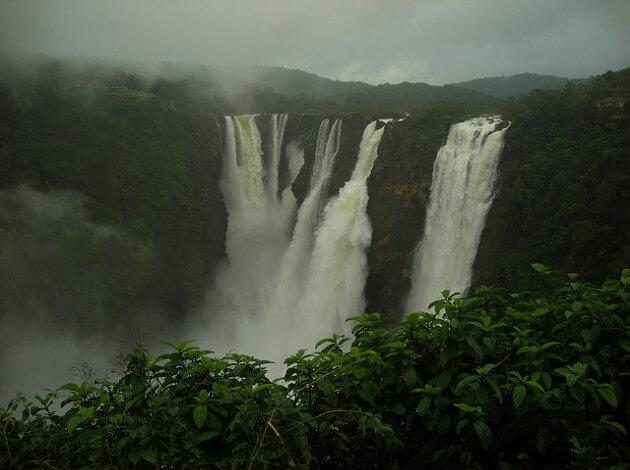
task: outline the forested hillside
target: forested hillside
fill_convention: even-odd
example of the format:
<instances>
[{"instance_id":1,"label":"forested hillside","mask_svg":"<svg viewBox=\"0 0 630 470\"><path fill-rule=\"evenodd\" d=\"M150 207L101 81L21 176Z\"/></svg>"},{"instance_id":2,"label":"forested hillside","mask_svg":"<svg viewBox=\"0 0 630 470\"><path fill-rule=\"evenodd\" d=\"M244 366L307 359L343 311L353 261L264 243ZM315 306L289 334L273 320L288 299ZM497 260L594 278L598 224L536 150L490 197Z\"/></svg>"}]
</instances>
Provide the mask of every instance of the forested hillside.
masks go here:
<instances>
[{"instance_id":1,"label":"forested hillside","mask_svg":"<svg viewBox=\"0 0 630 470\"><path fill-rule=\"evenodd\" d=\"M563 77L559 77L551 75L544 75L526 73L515 75L483 78L479 78L468 81L453 83L452 85L469 89L491 96L502 98L517 97L527 95L532 91L536 89L541 90L562 90L569 82L582 84L588 81L585 79L573 80Z\"/></svg>"},{"instance_id":2,"label":"forested hillside","mask_svg":"<svg viewBox=\"0 0 630 470\"><path fill-rule=\"evenodd\" d=\"M612 275L630 263L630 129L629 108L597 108L595 101L607 96L629 96L629 68L618 72L596 77L590 85L568 87L562 91L534 92L528 96L508 103L501 110L503 116L512 122L507 138L501 164L501 181L497 196L490 212L476 261L475 276L477 281L511 285L518 280L515 275L533 260L542 262L599 279Z\"/></svg>"},{"instance_id":3,"label":"forested hillside","mask_svg":"<svg viewBox=\"0 0 630 470\"><path fill-rule=\"evenodd\" d=\"M376 109L387 111L409 111L418 106L437 101L450 101L468 105L479 106L497 104L499 100L490 95L465 87L454 85L437 86L424 83L404 83L371 85L363 82L348 82L329 79L307 72L279 67L186 67L176 64L164 64L160 70L170 80L179 81L193 77L202 83L216 86L221 91L235 96L257 94L261 99L263 95L275 94L278 101L284 97L291 98L284 106L302 105L302 111L314 110L323 111L333 109L337 111ZM199 87L190 87L199 91Z\"/></svg>"},{"instance_id":4,"label":"forested hillside","mask_svg":"<svg viewBox=\"0 0 630 470\"><path fill-rule=\"evenodd\" d=\"M156 296L171 314L193 307L201 298L218 259L222 259L227 217L218 186L220 171L220 129L215 123L221 112L249 111L261 105L260 111L292 111L303 105L316 114L289 120L288 135L293 139L302 139L309 168L318 122L324 117L344 117L341 149L329 193L334 194L351 173L362 128L371 119L386 116L405 117L388 109L387 99L377 108L364 109L360 96L347 107L340 98L331 101L291 98L285 95L247 90L234 101L213 94L206 82L166 73L164 78L150 80L123 71L67 67L62 63L49 60L24 77L16 70L4 72L2 128L2 186L9 189L25 183L38 190L70 190L86 196L85 203L90 219L99 224L112 225L150 248L152 259L113 277L118 288L107 291L119 300L107 302L109 306ZM410 256L423 231L424 213L428 199L433 161L452 123L486 112L498 112L512 122L500 168L500 188L483 234L475 267L475 281L510 285L533 259L598 279L616 274L630 259L628 236L628 109L596 109L595 100L608 96L628 96L628 69L596 77L589 85L571 85L561 91L536 92L501 105L460 103L456 93L451 103L437 102L412 109L404 121L388 125L369 184L369 211L375 233L369 253L368 308L395 314L408 288ZM320 83L316 77L280 69L262 69L271 76L287 74L296 83ZM302 171L293 188L299 200L303 199L308 173ZM396 92L421 85L371 87ZM11 227L10 217L5 215L5 226ZM81 258L81 249L72 256ZM404 101L404 93L394 100Z\"/></svg>"},{"instance_id":5,"label":"forested hillside","mask_svg":"<svg viewBox=\"0 0 630 470\"><path fill-rule=\"evenodd\" d=\"M204 292L206 283L216 259L222 257L226 219L225 210L216 188L219 170L220 140L214 116L180 113L178 103L143 90L115 86L91 85L75 85L63 80L63 71L56 63L49 63L29 82L15 89L2 88L0 143L0 183L4 191L26 185L34 191L53 194L65 190L70 199L80 199L90 221L98 226L113 227L147 246L150 256L137 266L133 263L117 264L107 268L98 282L110 283L104 303L122 318L150 299L156 300L171 313L185 311L191 308ZM97 267L109 264L106 256L94 259L95 241L86 240L83 245L68 247L57 256L69 256L80 264ZM5 207L1 220L5 242L16 237L30 237L12 211ZM14 276L11 266L6 266L1 275L3 288L11 284L7 280ZM24 291L11 291L1 301L9 303L15 298L24 298ZM65 244L52 230L50 243L60 248ZM62 265L56 275L62 279L69 272ZM16 290L24 279L14 279Z\"/></svg>"}]
</instances>

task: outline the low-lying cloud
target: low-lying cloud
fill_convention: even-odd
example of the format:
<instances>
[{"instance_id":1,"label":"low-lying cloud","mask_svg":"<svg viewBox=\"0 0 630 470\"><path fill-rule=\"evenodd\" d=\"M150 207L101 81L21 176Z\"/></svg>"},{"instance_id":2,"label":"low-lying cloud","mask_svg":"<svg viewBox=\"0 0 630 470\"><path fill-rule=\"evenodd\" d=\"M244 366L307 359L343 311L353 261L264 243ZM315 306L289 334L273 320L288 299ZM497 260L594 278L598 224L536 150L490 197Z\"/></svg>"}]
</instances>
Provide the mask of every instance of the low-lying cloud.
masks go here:
<instances>
[{"instance_id":1,"label":"low-lying cloud","mask_svg":"<svg viewBox=\"0 0 630 470\"><path fill-rule=\"evenodd\" d=\"M38 191L28 186L21 186L13 190L0 190L0 404L19 391L29 395L40 391L45 386L56 386L73 375L71 368L78 368L85 361L103 371L111 364L127 335L142 318L117 305L117 296L126 283L125 275L135 270L141 272L151 261L153 255L145 245L119 230L92 222L86 209L87 197L68 191Z\"/></svg>"},{"instance_id":2,"label":"low-lying cloud","mask_svg":"<svg viewBox=\"0 0 630 470\"><path fill-rule=\"evenodd\" d=\"M465 2L460 0L394 1L373 0L315 1L278 0L253 1L241 0L191 0L183 2L164 0L109 1L93 0L19 0L0 3L0 51L7 53L39 53L109 58L122 58L148 62L170 61L222 65L238 64L277 65L302 69L334 78L372 82L423 81L436 84L460 81L483 76L505 75L524 72L547 73L576 78L630 65L630 27L630 4L625 0L568 0L548 1L484 0Z\"/></svg>"}]
</instances>

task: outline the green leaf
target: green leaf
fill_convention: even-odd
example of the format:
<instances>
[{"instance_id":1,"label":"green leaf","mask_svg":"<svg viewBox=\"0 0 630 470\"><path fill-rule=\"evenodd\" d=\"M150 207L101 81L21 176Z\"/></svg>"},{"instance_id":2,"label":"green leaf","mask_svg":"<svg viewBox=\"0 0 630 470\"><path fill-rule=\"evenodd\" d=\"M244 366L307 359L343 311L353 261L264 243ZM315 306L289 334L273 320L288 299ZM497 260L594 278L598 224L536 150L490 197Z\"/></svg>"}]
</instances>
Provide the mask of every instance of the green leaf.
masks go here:
<instances>
[{"instance_id":1,"label":"green leaf","mask_svg":"<svg viewBox=\"0 0 630 470\"><path fill-rule=\"evenodd\" d=\"M565 367L561 368L555 369L555 371L564 377L568 386L570 387L574 385L579 378L571 369L567 367Z\"/></svg>"},{"instance_id":2,"label":"green leaf","mask_svg":"<svg viewBox=\"0 0 630 470\"><path fill-rule=\"evenodd\" d=\"M479 377L475 375L469 375L460 380L460 381L456 386L454 390L454 395L459 395L462 390L472 383L478 381Z\"/></svg>"},{"instance_id":3,"label":"green leaf","mask_svg":"<svg viewBox=\"0 0 630 470\"><path fill-rule=\"evenodd\" d=\"M545 307L539 307L537 308L530 314L534 317L538 317L544 315L548 312L549 312L549 308Z\"/></svg>"},{"instance_id":4,"label":"green leaf","mask_svg":"<svg viewBox=\"0 0 630 470\"><path fill-rule=\"evenodd\" d=\"M440 391L445 389L450 381L451 377L451 371L447 369L448 370L446 370L440 374L436 380L436 385L440 390Z\"/></svg>"},{"instance_id":5,"label":"green leaf","mask_svg":"<svg viewBox=\"0 0 630 470\"><path fill-rule=\"evenodd\" d=\"M459 421L456 427L456 430L457 434L460 434L465 427L469 422L469 419L464 419L460 421Z\"/></svg>"},{"instance_id":6,"label":"green leaf","mask_svg":"<svg viewBox=\"0 0 630 470\"><path fill-rule=\"evenodd\" d=\"M532 389L541 393L542 394L546 393L545 392L544 388L541 385L534 381L527 381L524 383Z\"/></svg>"},{"instance_id":7,"label":"green leaf","mask_svg":"<svg viewBox=\"0 0 630 470\"><path fill-rule=\"evenodd\" d=\"M523 346L517 350L517 355L520 354L535 353L539 352L539 348L536 346Z\"/></svg>"},{"instance_id":8,"label":"green leaf","mask_svg":"<svg viewBox=\"0 0 630 470\"><path fill-rule=\"evenodd\" d=\"M86 407L88 408L81 407L80 410L80 414L86 419L90 418L93 416L94 412L94 407Z\"/></svg>"},{"instance_id":9,"label":"green leaf","mask_svg":"<svg viewBox=\"0 0 630 470\"><path fill-rule=\"evenodd\" d=\"M449 349L444 349L440 352L438 360L441 367L445 367L446 365L450 360L452 356L452 351Z\"/></svg>"},{"instance_id":10,"label":"green leaf","mask_svg":"<svg viewBox=\"0 0 630 470\"><path fill-rule=\"evenodd\" d=\"M496 343L496 338L491 336L486 336L482 338L482 341L487 348L491 351L495 349Z\"/></svg>"},{"instance_id":11,"label":"green leaf","mask_svg":"<svg viewBox=\"0 0 630 470\"><path fill-rule=\"evenodd\" d=\"M130 452L129 454L129 458L134 465L136 465L140 459L140 455L136 452Z\"/></svg>"},{"instance_id":12,"label":"green leaf","mask_svg":"<svg viewBox=\"0 0 630 470\"><path fill-rule=\"evenodd\" d=\"M406 414L406 410L403 404L399 402L397 402L390 407L391 411L401 416L403 416Z\"/></svg>"},{"instance_id":13,"label":"green leaf","mask_svg":"<svg viewBox=\"0 0 630 470\"><path fill-rule=\"evenodd\" d=\"M518 409L524 400L526 396L526 390L525 386L518 384L514 389L512 395L513 402L516 409L517 408Z\"/></svg>"},{"instance_id":14,"label":"green leaf","mask_svg":"<svg viewBox=\"0 0 630 470\"><path fill-rule=\"evenodd\" d=\"M474 421L473 425L477 434L480 443L485 449L489 449L492 439L492 433L489 427L482 421Z\"/></svg>"},{"instance_id":15,"label":"green leaf","mask_svg":"<svg viewBox=\"0 0 630 470\"><path fill-rule=\"evenodd\" d=\"M620 432L625 436L627 436L627 431L625 427L621 424L617 422L611 421L609 421L605 424L615 429Z\"/></svg>"},{"instance_id":16,"label":"green leaf","mask_svg":"<svg viewBox=\"0 0 630 470\"><path fill-rule=\"evenodd\" d=\"M415 371L412 367L408 367L403 371L402 376L403 380L408 387L412 387L415 385L417 378L416 372Z\"/></svg>"},{"instance_id":17,"label":"green leaf","mask_svg":"<svg viewBox=\"0 0 630 470\"><path fill-rule=\"evenodd\" d=\"M318 341L315 346L315 349L318 349L319 347L320 346L327 343L334 343L334 339L330 338L325 338Z\"/></svg>"},{"instance_id":18,"label":"green leaf","mask_svg":"<svg viewBox=\"0 0 630 470\"><path fill-rule=\"evenodd\" d=\"M625 268L627 269L623 269L621 277L621 282L624 286L629 287L630 287L630 268Z\"/></svg>"},{"instance_id":19,"label":"green leaf","mask_svg":"<svg viewBox=\"0 0 630 470\"><path fill-rule=\"evenodd\" d=\"M222 397L227 397L229 394L229 389L228 385L224 382L220 381L213 383L212 388L215 395Z\"/></svg>"},{"instance_id":20,"label":"green leaf","mask_svg":"<svg viewBox=\"0 0 630 470\"><path fill-rule=\"evenodd\" d=\"M463 302L463 306L465 310L472 310L481 305L484 303L484 299L480 297L473 297L468 299Z\"/></svg>"},{"instance_id":21,"label":"green leaf","mask_svg":"<svg viewBox=\"0 0 630 470\"><path fill-rule=\"evenodd\" d=\"M203 405L196 405L193 411L193 416L195 424L197 428L201 428L203 425L206 419L207 415L207 406Z\"/></svg>"},{"instance_id":22,"label":"green leaf","mask_svg":"<svg viewBox=\"0 0 630 470\"><path fill-rule=\"evenodd\" d=\"M544 387L548 389L551 387L552 381L550 374L546 372L542 372L541 376L542 378L543 384L546 386Z\"/></svg>"},{"instance_id":23,"label":"green leaf","mask_svg":"<svg viewBox=\"0 0 630 470\"><path fill-rule=\"evenodd\" d=\"M477 358L482 358L484 354L482 349L476 340L472 338L466 338L466 343L470 346L474 353Z\"/></svg>"},{"instance_id":24,"label":"green leaf","mask_svg":"<svg viewBox=\"0 0 630 470\"><path fill-rule=\"evenodd\" d=\"M588 368L588 365L580 362L578 362L569 368L577 375L580 376L584 375Z\"/></svg>"},{"instance_id":25,"label":"green leaf","mask_svg":"<svg viewBox=\"0 0 630 470\"><path fill-rule=\"evenodd\" d=\"M427 396L426 396L418 403L417 408L418 413L422 416L426 415L431 405L431 397Z\"/></svg>"},{"instance_id":26,"label":"green leaf","mask_svg":"<svg viewBox=\"0 0 630 470\"><path fill-rule=\"evenodd\" d=\"M254 387L253 391L254 393L258 393L263 391L266 390L270 390L274 389L275 385L271 383L268 383L264 384L260 384Z\"/></svg>"},{"instance_id":27,"label":"green leaf","mask_svg":"<svg viewBox=\"0 0 630 470\"><path fill-rule=\"evenodd\" d=\"M539 349L540 351L544 351L554 346L561 345L561 343L556 341L552 341L550 342L544 343Z\"/></svg>"},{"instance_id":28,"label":"green leaf","mask_svg":"<svg viewBox=\"0 0 630 470\"><path fill-rule=\"evenodd\" d=\"M108 404L110 400L110 395L105 391L104 391L100 394L99 401L102 404Z\"/></svg>"},{"instance_id":29,"label":"green leaf","mask_svg":"<svg viewBox=\"0 0 630 470\"><path fill-rule=\"evenodd\" d=\"M482 406L471 406L465 403L454 403L454 406L461 410L465 413L481 414L483 411L481 407Z\"/></svg>"},{"instance_id":30,"label":"green leaf","mask_svg":"<svg viewBox=\"0 0 630 470\"><path fill-rule=\"evenodd\" d=\"M610 385L606 384L606 385L597 387L598 392L612 407L617 408L618 406L618 401L615 392Z\"/></svg>"},{"instance_id":31,"label":"green leaf","mask_svg":"<svg viewBox=\"0 0 630 470\"><path fill-rule=\"evenodd\" d=\"M199 392L198 397L198 402L200 403L204 403L208 398L208 392L204 389L203 389Z\"/></svg>"},{"instance_id":32,"label":"green leaf","mask_svg":"<svg viewBox=\"0 0 630 470\"><path fill-rule=\"evenodd\" d=\"M487 382L493 390L500 404L504 403L503 402L503 395L498 386L495 380L489 379Z\"/></svg>"},{"instance_id":33,"label":"green leaf","mask_svg":"<svg viewBox=\"0 0 630 470\"><path fill-rule=\"evenodd\" d=\"M73 383L68 383L63 385L57 390L64 390L71 391L75 393L77 393L80 391L80 387L77 385Z\"/></svg>"},{"instance_id":34,"label":"green leaf","mask_svg":"<svg viewBox=\"0 0 630 470\"><path fill-rule=\"evenodd\" d=\"M482 367L478 367L477 370L477 372L481 375L487 375L495 366L495 364L487 364Z\"/></svg>"},{"instance_id":35,"label":"green leaf","mask_svg":"<svg viewBox=\"0 0 630 470\"><path fill-rule=\"evenodd\" d=\"M78 415L71 417L67 424L67 429L69 433L72 433L80 423L84 421L86 419L82 416Z\"/></svg>"},{"instance_id":36,"label":"green leaf","mask_svg":"<svg viewBox=\"0 0 630 470\"><path fill-rule=\"evenodd\" d=\"M544 265L540 263L532 263L531 265L533 269L542 274L546 274L549 270L549 268Z\"/></svg>"},{"instance_id":37,"label":"green leaf","mask_svg":"<svg viewBox=\"0 0 630 470\"><path fill-rule=\"evenodd\" d=\"M155 464L157 460L156 454L153 450L148 448L145 448L141 450L140 455L145 461Z\"/></svg>"}]
</instances>

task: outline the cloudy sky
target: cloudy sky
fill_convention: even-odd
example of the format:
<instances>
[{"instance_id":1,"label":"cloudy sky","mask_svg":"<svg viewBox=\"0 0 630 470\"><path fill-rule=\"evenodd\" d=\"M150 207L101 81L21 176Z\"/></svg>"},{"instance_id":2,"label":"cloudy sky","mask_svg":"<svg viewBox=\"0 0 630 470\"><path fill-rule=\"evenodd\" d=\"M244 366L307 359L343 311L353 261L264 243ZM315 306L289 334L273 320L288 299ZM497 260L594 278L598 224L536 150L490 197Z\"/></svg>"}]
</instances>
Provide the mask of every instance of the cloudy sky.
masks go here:
<instances>
[{"instance_id":1,"label":"cloudy sky","mask_svg":"<svg viewBox=\"0 0 630 470\"><path fill-rule=\"evenodd\" d=\"M59 56L82 56L139 60L146 62L173 61L190 63L279 65L306 70L332 78L379 82L419 81L440 84L479 77L529 72L581 77L630 66L630 0L309 0L110 0L0 0L0 53L43 53Z\"/></svg>"}]
</instances>

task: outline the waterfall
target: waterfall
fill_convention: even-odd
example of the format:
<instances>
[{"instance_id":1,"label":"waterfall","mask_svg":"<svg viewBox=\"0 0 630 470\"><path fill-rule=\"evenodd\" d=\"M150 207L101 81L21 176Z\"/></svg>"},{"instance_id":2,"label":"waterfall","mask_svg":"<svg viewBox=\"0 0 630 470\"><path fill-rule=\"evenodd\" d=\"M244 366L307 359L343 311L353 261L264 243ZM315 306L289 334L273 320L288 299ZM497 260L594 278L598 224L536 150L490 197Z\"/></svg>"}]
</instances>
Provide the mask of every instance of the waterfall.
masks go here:
<instances>
[{"instance_id":1,"label":"waterfall","mask_svg":"<svg viewBox=\"0 0 630 470\"><path fill-rule=\"evenodd\" d=\"M286 114L281 115L273 114L271 117L271 157L269 160L269 166L266 173L269 175L268 186L269 193L274 197L276 197L278 190L279 167L282 149L282 144L284 137L285 129L288 117Z\"/></svg>"},{"instance_id":2,"label":"waterfall","mask_svg":"<svg viewBox=\"0 0 630 470\"><path fill-rule=\"evenodd\" d=\"M309 192L299 209L291 242L281 261L275 296L269 309L271 313L268 317L277 319L286 326L292 326L294 321L293 314L304 288L305 274L305 267L308 263L312 252L315 233L322 211L335 159L339 149L341 136L341 120L336 120L329 132L329 119L324 119L319 128L314 161L310 181Z\"/></svg>"},{"instance_id":3,"label":"waterfall","mask_svg":"<svg viewBox=\"0 0 630 470\"><path fill-rule=\"evenodd\" d=\"M440 292L445 289L464 294L471 282L473 265L483 227L494 197L499 158L503 147L504 135L507 127L497 130L502 122L498 116L476 118L455 124L451 127L446 143L439 151L434 163L430 196L425 221L424 235L417 249L413 264L412 287L406 303L406 311L426 309L429 303L441 297Z\"/></svg>"},{"instance_id":4,"label":"waterfall","mask_svg":"<svg viewBox=\"0 0 630 470\"><path fill-rule=\"evenodd\" d=\"M365 306L364 289L367 272L367 260L365 252L371 241L372 230L367 211L368 194L367 189L367 179L371 173L384 128L376 129L376 120L365 128L360 145L356 164L351 178L341 189L338 195L330 200L324 209L323 220L317 231L312 254L306 273L306 281L302 296L296 310L296 330L306 332L307 336L294 337L294 343L299 347L309 346L309 340L324 337L334 332L350 334L349 324L345 322L348 316L362 314Z\"/></svg>"},{"instance_id":5,"label":"waterfall","mask_svg":"<svg viewBox=\"0 0 630 470\"><path fill-rule=\"evenodd\" d=\"M362 313L364 306L364 288L367 272L366 249L371 240L371 226L367 213L367 183L384 129L376 129L376 122L370 123L364 130L353 175L334 198L325 203L334 163L340 147L342 122L339 118L331 124L326 118L320 124L307 195L298 210L291 186L303 164L303 155L296 143L286 145L284 156L288 159L289 179L284 188L279 188L278 169L281 163L286 116L271 116L269 154L264 165L260 135L253 116L225 117L224 165L221 186L228 212L228 228L226 236L227 263L218 274L207 303L209 330L208 342L217 350L233 350L275 360L280 367L284 358L298 349L312 347L318 339L333 332L349 333L344 321L349 316Z\"/></svg>"},{"instance_id":6,"label":"waterfall","mask_svg":"<svg viewBox=\"0 0 630 470\"><path fill-rule=\"evenodd\" d=\"M266 303L269 293L273 288L273 277L269 274L276 272L282 255L289 243L292 223L296 208L296 201L290 187L304 159L294 144L287 146L290 178L279 199L277 195L277 169L272 172L276 179L267 179L263 164L263 157L260 134L253 115L225 117L225 137L221 186L228 214L228 224L226 236L227 263L217 274L214 286L208 298L208 309L227 317L224 326L234 335L238 329L238 325L254 315ZM282 126L273 126L271 140L278 143L277 148L281 148ZM271 120L286 121L286 115L280 118L274 115ZM281 156L278 149L278 162ZM265 181L272 183L266 186Z\"/></svg>"}]
</instances>

